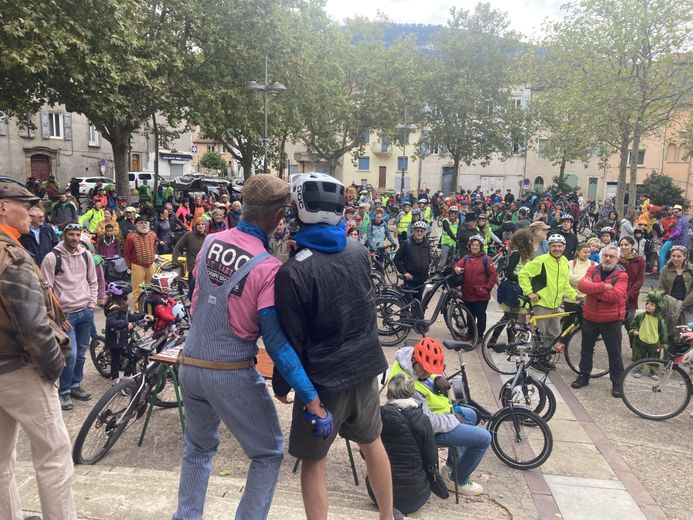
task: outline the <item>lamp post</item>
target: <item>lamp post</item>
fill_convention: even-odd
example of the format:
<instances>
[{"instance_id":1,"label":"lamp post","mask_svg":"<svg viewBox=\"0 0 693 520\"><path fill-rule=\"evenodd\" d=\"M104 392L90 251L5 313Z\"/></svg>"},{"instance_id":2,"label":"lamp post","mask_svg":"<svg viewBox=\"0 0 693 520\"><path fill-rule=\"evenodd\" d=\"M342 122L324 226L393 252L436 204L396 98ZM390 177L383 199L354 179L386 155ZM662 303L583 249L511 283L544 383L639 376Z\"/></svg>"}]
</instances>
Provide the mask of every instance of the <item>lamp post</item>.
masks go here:
<instances>
[{"instance_id":1,"label":"lamp post","mask_svg":"<svg viewBox=\"0 0 693 520\"><path fill-rule=\"evenodd\" d=\"M249 90L263 93L264 103L264 132L262 141L264 149L263 170L264 173L269 173L268 164L268 147L269 143L268 134L268 97L270 93L278 93L287 89L283 84L276 82L269 84L268 75L268 55L265 55L264 74L264 84L260 84L255 81L248 82L247 89Z\"/></svg>"},{"instance_id":2,"label":"lamp post","mask_svg":"<svg viewBox=\"0 0 693 520\"><path fill-rule=\"evenodd\" d=\"M419 152L418 179L417 192L417 196L419 198L421 191L422 164L424 157L428 155L428 150L424 150L425 144L425 128L421 133L420 139ZM432 111L427 103L426 103L423 109L424 117L425 119L430 115Z\"/></svg>"},{"instance_id":3,"label":"lamp post","mask_svg":"<svg viewBox=\"0 0 693 520\"><path fill-rule=\"evenodd\" d=\"M403 154L402 168L401 179L401 194L404 198L404 182L405 172L408 167L408 160L406 154L406 145L408 138L409 131L414 130L418 127L414 124L407 124L407 110L405 106L404 115L404 122L395 126L395 129L403 131L403 140L402 144Z\"/></svg>"}]
</instances>

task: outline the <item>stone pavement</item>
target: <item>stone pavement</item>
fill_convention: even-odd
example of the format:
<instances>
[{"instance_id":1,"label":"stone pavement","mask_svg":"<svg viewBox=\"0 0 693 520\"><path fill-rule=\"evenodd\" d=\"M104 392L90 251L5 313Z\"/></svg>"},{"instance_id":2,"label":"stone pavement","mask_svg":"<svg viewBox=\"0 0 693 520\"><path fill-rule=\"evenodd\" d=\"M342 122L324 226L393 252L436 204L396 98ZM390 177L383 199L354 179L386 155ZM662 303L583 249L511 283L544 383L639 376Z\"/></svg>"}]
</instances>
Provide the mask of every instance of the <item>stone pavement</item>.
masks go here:
<instances>
[{"instance_id":1,"label":"stone pavement","mask_svg":"<svg viewBox=\"0 0 693 520\"><path fill-rule=\"evenodd\" d=\"M693 451L689 444L691 420L687 413L669 421L658 423L639 419L609 394L610 384L606 379L593 380L589 387L574 392L568 385L575 376L562 360L549 379L557 399L557 412L549 424L555 441L552 456L541 468L524 472L503 465L490 449L473 477L485 487L486 493L479 497L443 501L435 497L411 518L509 519L628 520L690 519L689 495L693 485L690 469L693 464ZM142 448L136 447L142 420L126 431L108 455L96 466L76 466L74 487L80 519L107 520L136 519L161 520L170 518L175 509L182 441L175 410L156 410ZM213 467L207 499L205 519L231 518L242 492L248 463L236 441L222 427L220 448ZM366 466L355 451L359 485L354 485L344 442L337 441L330 452L327 469L331 519L378 518L362 484ZM298 475L292 474L293 460L287 453L269 518L287 520L304 518ZM473 397L492 411L498 408L496 397L503 379L487 367L478 352L464 355ZM23 505L28 513L39 509L28 443L20 432L17 475ZM73 440L86 416L109 382L99 376L88 360L84 386L95 395L89 403L75 403L75 409L64 416ZM288 432L291 408L277 403L283 431ZM441 317L429 334L442 339L449 336ZM497 305L490 304L488 324L494 324L501 315ZM448 367L456 366L456 354L447 354ZM396 347L385 348L386 356L391 363ZM624 346L625 363L629 362L629 350ZM413 335L404 344L412 344L417 338Z\"/></svg>"}]
</instances>

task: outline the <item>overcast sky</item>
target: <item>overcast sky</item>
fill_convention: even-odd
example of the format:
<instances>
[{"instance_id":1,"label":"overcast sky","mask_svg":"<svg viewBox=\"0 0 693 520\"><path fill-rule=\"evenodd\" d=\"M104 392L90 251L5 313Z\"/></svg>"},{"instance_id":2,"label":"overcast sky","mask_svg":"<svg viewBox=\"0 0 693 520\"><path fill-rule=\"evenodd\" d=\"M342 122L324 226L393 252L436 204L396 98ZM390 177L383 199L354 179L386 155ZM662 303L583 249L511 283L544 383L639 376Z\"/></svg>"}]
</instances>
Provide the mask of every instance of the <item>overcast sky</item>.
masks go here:
<instances>
[{"instance_id":1,"label":"overcast sky","mask_svg":"<svg viewBox=\"0 0 693 520\"><path fill-rule=\"evenodd\" d=\"M444 25L449 17L450 7L455 6L466 9L471 10L477 2L473 1L423 0L327 0L326 10L333 19L340 20L357 15L372 19L376 17L378 11L382 12L391 20L395 22L433 24ZM529 36L539 34L543 22L547 17L553 20L561 18L560 6L567 0L489 0L493 8L507 12L511 21L511 27L517 31Z\"/></svg>"}]
</instances>

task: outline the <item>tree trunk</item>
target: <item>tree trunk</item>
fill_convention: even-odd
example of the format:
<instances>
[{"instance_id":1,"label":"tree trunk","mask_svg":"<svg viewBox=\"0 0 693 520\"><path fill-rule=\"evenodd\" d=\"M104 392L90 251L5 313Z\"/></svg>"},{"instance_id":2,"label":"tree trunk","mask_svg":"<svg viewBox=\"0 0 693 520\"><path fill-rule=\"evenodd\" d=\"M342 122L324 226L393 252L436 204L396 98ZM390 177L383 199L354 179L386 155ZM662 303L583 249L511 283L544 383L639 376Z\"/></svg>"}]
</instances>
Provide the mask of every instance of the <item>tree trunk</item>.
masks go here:
<instances>
[{"instance_id":1,"label":"tree trunk","mask_svg":"<svg viewBox=\"0 0 693 520\"><path fill-rule=\"evenodd\" d=\"M633 139L632 144L631 160L630 171L629 200L628 208L624 208L624 210L630 209L634 209L636 204L637 175L638 171L638 165L639 147L641 136L640 125L636 123L636 128ZM619 213L622 217L625 213L625 212L623 213Z\"/></svg>"},{"instance_id":2,"label":"tree trunk","mask_svg":"<svg viewBox=\"0 0 693 520\"><path fill-rule=\"evenodd\" d=\"M159 169L159 165L158 161L159 155L158 151L159 149L159 138L158 127L155 112L152 115L153 130L154 142L154 181L152 199L155 204L157 193L158 187Z\"/></svg>"},{"instance_id":3,"label":"tree trunk","mask_svg":"<svg viewBox=\"0 0 693 520\"><path fill-rule=\"evenodd\" d=\"M628 133L624 132L621 137L620 153L619 158L619 170L616 199L616 210L619 215L623 215L624 205L624 200L626 185L627 159L628 155L630 140Z\"/></svg>"},{"instance_id":4,"label":"tree trunk","mask_svg":"<svg viewBox=\"0 0 693 520\"><path fill-rule=\"evenodd\" d=\"M564 182L565 178L565 170L567 162L566 158L566 154L564 153L561 158L561 160L559 170L559 183L561 184Z\"/></svg>"},{"instance_id":5,"label":"tree trunk","mask_svg":"<svg viewBox=\"0 0 693 520\"><path fill-rule=\"evenodd\" d=\"M457 155L453 157L453 162L452 181L451 183L453 192L459 193L460 190L458 184L458 178L460 162L460 158Z\"/></svg>"},{"instance_id":6,"label":"tree trunk","mask_svg":"<svg viewBox=\"0 0 693 520\"><path fill-rule=\"evenodd\" d=\"M115 175L116 187L117 192L126 196L129 202L131 197L129 188L128 165L128 155L131 132L125 128L117 127L115 128L108 128L109 137L108 141L110 142L113 151Z\"/></svg>"}]
</instances>

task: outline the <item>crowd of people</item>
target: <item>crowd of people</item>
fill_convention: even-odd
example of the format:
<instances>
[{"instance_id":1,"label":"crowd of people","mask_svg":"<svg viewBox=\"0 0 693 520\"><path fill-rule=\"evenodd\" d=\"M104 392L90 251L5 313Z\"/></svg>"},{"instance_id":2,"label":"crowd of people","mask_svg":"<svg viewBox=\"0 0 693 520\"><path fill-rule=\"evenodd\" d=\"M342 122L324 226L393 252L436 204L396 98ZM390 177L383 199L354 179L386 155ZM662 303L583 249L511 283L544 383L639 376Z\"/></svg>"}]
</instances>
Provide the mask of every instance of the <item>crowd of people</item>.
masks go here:
<instances>
[{"instance_id":1,"label":"crowd of people","mask_svg":"<svg viewBox=\"0 0 693 520\"><path fill-rule=\"evenodd\" d=\"M471 476L492 440L472 410L449 398L441 345L427 337L396 352L387 380L387 402L380 407L377 378L389 368L378 338L375 301L369 275L376 258L395 248L394 262L406 288L421 299L432 267L458 276L460 296L472 314L479 339L485 335L487 308L498 284L497 300L506 314L523 315L520 294L528 297L537 315L553 313L566 302L583 302L581 371L571 386L577 389L589 384L595 342L601 335L608 351L612 395L620 397L622 331L626 330L636 360L651 354L668 343L672 324L693 322L693 268L689 265L690 223L681 206L657 207L644 195L638 209L619 218L610 199L600 206L578 195L522 194L517 201L511 191L483 193L481 188L453 194L381 195L368 187L347 186L326 174L300 174L288 183L271 175L257 175L246 181L240 201L226 194L175 199L166 187L154 196L140 189L136 205L99 185L83 201L72 185L63 192L53 178L47 186L30 179L25 188L8 181L0 182L0 298L2 302L0 364L0 426L1 463L11 468L18 424L29 434L45 517L76 519L70 485L69 438L60 412L92 398L82 386L85 357L97 307L104 308L114 383L121 376L119 359L133 322L149 316L159 331L173 322L170 279L156 272L156 256L170 254L172 263L180 260L188 280L191 318L179 374L186 415L185 441L176 519L201 518L221 421L230 430L252 462L236 518L267 517L283 456L284 438L272 398L254 365L260 336L275 366L272 389L280 403L293 403L289 453L302 461L301 486L307 518L327 518L326 457L337 434L358 444L367 464L369 492L383 519L398 518L423 506L432 492L443 497L454 487L467 496L485 491ZM0 478L9 495L0 498L0 517L19 517L16 487L11 473ZM659 290L647 296L644 312L638 312L640 290L647 274L659 273ZM561 333L558 319L545 319L538 325L549 342ZM141 285L150 285L154 297L146 308L138 308ZM41 418L21 404L28 394L35 397ZM436 447L449 447L446 464L437 468ZM588 214L593 225L580 236L574 228ZM505 255L505 267L500 277L491 256Z\"/></svg>"}]
</instances>

